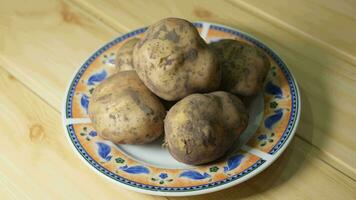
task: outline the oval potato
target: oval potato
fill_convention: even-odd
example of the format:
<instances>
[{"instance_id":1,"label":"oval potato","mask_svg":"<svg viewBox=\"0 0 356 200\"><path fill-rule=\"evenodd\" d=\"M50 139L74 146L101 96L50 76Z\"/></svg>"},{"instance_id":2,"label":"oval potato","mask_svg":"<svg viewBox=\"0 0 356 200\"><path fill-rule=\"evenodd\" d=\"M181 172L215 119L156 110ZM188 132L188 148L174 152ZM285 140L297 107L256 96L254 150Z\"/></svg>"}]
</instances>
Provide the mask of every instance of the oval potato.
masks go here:
<instances>
[{"instance_id":1,"label":"oval potato","mask_svg":"<svg viewBox=\"0 0 356 200\"><path fill-rule=\"evenodd\" d=\"M132 38L124 43L118 50L116 54L115 64L116 70L116 72L131 70L134 70L133 61L133 51L134 47L139 40L138 38Z\"/></svg>"},{"instance_id":2,"label":"oval potato","mask_svg":"<svg viewBox=\"0 0 356 200\"><path fill-rule=\"evenodd\" d=\"M243 42L235 40L229 39L225 39L209 44L209 45L215 52L218 56L219 63L222 69L222 80L220 88L223 90L230 92L237 95L245 96L249 96L257 94L262 89L264 81L266 77L270 67L270 62L267 56L258 48Z\"/></svg>"},{"instance_id":3,"label":"oval potato","mask_svg":"<svg viewBox=\"0 0 356 200\"><path fill-rule=\"evenodd\" d=\"M148 28L143 37L137 44L134 49L133 59L135 68L140 78L150 90L158 96L166 100L171 101L178 100L190 94L197 92L205 92L212 91L218 88L220 84L221 72L214 53L200 36L195 27L189 22L185 20L176 18L166 18L154 24Z\"/></svg>"},{"instance_id":4,"label":"oval potato","mask_svg":"<svg viewBox=\"0 0 356 200\"><path fill-rule=\"evenodd\" d=\"M243 130L247 127L248 115L241 101L236 97L225 92L216 92L208 94L193 94L188 96L181 100L169 110L165 119L164 130L165 128L165 142L168 149L172 156L179 161L188 164L197 165L206 163L215 160L223 155L232 145L235 140L239 137Z\"/></svg>"},{"instance_id":5,"label":"oval potato","mask_svg":"<svg viewBox=\"0 0 356 200\"><path fill-rule=\"evenodd\" d=\"M113 142L119 144L141 144L151 142L160 136L163 132L163 121L166 112L165 109L157 97L151 92L147 88L138 77L135 71L124 71L115 74L105 80L95 88L89 104L89 115L95 128L100 136Z\"/></svg>"}]
</instances>

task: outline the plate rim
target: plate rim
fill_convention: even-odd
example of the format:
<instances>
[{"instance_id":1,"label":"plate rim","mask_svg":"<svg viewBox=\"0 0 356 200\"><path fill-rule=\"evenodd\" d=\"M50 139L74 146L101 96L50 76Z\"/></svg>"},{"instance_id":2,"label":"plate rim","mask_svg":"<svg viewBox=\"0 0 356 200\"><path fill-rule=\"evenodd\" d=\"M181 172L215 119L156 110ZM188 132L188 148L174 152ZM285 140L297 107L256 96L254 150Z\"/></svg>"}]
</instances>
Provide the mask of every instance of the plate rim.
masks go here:
<instances>
[{"instance_id":1,"label":"plate rim","mask_svg":"<svg viewBox=\"0 0 356 200\"><path fill-rule=\"evenodd\" d=\"M68 126L73 124L67 124L67 115L66 111L69 92L77 74L82 67L90 60L90 58L115 41L120 38L126 39L130 34L147 29L147 27L142 27L116 37L94 51L80 66L73 74L66 89L65 93L61 112L62 122L66 137L71 144L70 146L77 156L93 171L113 183L121 186L126 189L147 194L161 196L191 196L205 194L218 191L235 186L255 176L267 168L276 161L289 145L294 136L299 124L301 113L301 108L302 104L300 94L299 86L291 70L286 63L274 49L268 46L261 40L255 37L250 34L235 28L221 24L202 21L193 22L197 24L201 23L203 28L207 25L208 29L211 25L235 31L247 36L257 41L265 46L273 52L282 62L285 66L286 70L290 77L294 87L295 91L297 107L296 112L295 121L288 137L279 149L272 154L270 153L277 144L268 152L271 156L271 159L266 160L262 158L260 159L265 161L250 173L237 179L224 184L222 184L212 187L204 188L197 190L182 191L176 190L172 190L166 191L145 189L136 187L122 183L108 176L97 169L90 163L83 156L76 147L69 135Z\"/></svg>"}]
</instances>

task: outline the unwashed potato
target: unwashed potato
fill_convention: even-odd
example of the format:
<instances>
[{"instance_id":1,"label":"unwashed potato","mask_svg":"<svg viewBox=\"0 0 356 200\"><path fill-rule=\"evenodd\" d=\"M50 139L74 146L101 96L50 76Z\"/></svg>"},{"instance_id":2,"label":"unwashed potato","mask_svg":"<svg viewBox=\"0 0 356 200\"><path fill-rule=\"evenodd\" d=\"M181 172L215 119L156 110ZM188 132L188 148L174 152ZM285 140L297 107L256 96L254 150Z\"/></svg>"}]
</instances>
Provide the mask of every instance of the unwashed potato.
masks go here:
<instances>
[{"instance_id":1,"label":"unwashed potato","mask_svg":"<svg viewBox=\"0 0 356 200\"><path fill-rule=\"evenodd\" d=\"M118 50L116 56L115 64L116 68L116 72L124 71L135 70L133 64L133 51L134 47L136 44L140 39L136 38L132 38L123 44ZM159 99L167 111L177 102L174 101L167 101L163 99L159 98Z\"/></svg>"},{"instance_id":2,"label":"unwashed potato","mask_svg":"<svg viewBox=\"0 0 356 200\"><path fill-rule=\"evenodd\" d=\"M248 96L253 95L257 93L262 89L265 78L266 77L270 67L270 62L266 55L259 49L253 46L246 43L235 40L229 39L225 39L217 42L211 43L209 46L215 51L218 56L219 62L222 68L222 80L220 88L223 90L230 92L237 95Z\"/></svg>"},{"instance_id":3,"label":"unwashed potato","mask_svg":"<svg viewBox=\"0 0 356 200\"><path fill-rule=\"evenodd\" d=\"M134 49L133 59L135 68L139 76L148 88L158 96L166 100L171 101L178 100L190 94L197 92L203 92L214 91L220 85L221 71L214 53L200 36L195 27L189 22L185 20L176 18L166 18L150 26L144 34L143 38L138 42Z\"/></svg>"},{"instance_id":4,"label":"unwashed potato","mask_svg":"<svg viewBox=\"0 0 356 200\"><path fill-rule=\"evenodd\" d=\"M135 71L123 71L113 75L104 81L96 87L90 100L89 109L89 115L94 127L103 138L118 144L141 144L151 142L160 136L163 132L163 121L166 112L165 109L157 97L150 91L147 88L138 77Z\"/></svg>"},{"instance_id":5,"label":"unwashed potato","mask_svg":"<svg viewBox=\"0 0 356 200\"><path fill-rule=\"evenodd\" d=\"M181 100L169 110L166 117L164 126L165 130L165 145L173 157L179 161L188 164L197 165L206 163L215 160L223 155L226 151L230 149L233 143L247 126L248 115L241 100L234 96L225 92L216 92L208 94L193 94L188 96Z\"/></svg>"},{"instance_id":6,"label":"unwashed potato","mask_svg":"<svg viewBox=\"0 0 356 200\"><path fill-rule=\"evenodd\" d=\"M133 51L134 47L139 40L138 38L132 38L124 43L118 50L116 56L115 62L116 72L131 70L134 70L133 63Z\"/></svg>"},{"instance_id":7,"label":"unwashed potato","mask_svg":"<svg viewBox=\"0 0 356 200\"><path fill-rule=\"evenodd\" d=\"M228 146L232 144L238 137L239 139L240 134L244 131L248 124L248 118L249 118L244 102L234 95L226 92L220 91L216 91L209 94L218 98L217 100L221 102L223 115L222 116L223 124L224 122L225 131L229 136L229 140L226 141Z\"/></svg>"}]
</instances>

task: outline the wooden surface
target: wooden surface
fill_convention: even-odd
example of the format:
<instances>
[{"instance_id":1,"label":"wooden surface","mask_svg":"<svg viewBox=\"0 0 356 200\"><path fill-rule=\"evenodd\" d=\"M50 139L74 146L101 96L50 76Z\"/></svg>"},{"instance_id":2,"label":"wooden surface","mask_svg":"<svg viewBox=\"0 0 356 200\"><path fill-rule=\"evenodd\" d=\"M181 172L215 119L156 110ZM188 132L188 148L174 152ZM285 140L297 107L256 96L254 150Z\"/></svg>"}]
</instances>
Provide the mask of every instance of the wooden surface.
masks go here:
<instances>
[{"instance_id":1,"label":"wooden surface","mask_svg":"<svg viewBox=\"0 0 356 200\"><path fill-rule=\"evenodd\" d=\"M97 0L36 0L32 2L16 0L0 0L0 88L2 92L0 96L0 131L2 138L0 142L0 199L111 199L356 199L356 139L355 134L356 126L356 1L333 1L315 0L287 1L269 0L265 1L253 0L236 1L232 0L216 1L163 1L109 0L105 1ZM129 191L107 181L93 172L75 155L65 137L60 117L61 102L64 96L65 89L73 73L90 54L106 42L130 30L148 25L166 16L182 17L192 21L199 20L225 24L240 29L257 37L277 51L287 63L296 77L302 91L302 115L297 134L284 154L268 169L256 177L244 183L224 191L202 196L179 198L154 197Z\"/></svg>"}]
</instances>

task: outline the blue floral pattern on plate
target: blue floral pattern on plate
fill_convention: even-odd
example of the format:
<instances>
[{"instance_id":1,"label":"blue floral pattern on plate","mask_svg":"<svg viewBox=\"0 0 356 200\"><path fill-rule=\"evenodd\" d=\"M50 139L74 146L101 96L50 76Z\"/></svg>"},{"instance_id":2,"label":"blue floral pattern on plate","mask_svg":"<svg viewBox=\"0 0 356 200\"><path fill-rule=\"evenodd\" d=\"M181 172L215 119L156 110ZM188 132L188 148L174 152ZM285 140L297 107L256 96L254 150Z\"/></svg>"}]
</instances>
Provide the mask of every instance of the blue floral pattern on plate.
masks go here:
<instances>
[{"instance_id":1,"label":"blue floral pattern on plate","mask_svg":"<svg viewBox=\"0 0 356 200\"><path fill-rule=\"evenodd\" d=\"M207 173L206 172L202 173L192 170L188 170L186 171L185 171L179 175L179 177L183 177L195 180L199 180L209 178L212 176Z\"/></svg>"},{"instance_id":2,"label":"blue floral pattern on plate","mask_svg":"<svg viewBox=\"0 0 356 200\"><path fill-rule=\"evenodd\" d=\"M184 170L173 177L171 173L166 173L167 169L158 172L151 169L152 167L135 163L128 158L123 159L114 154L115 150L109 145L98 138L96 133L87 132L85 136L95 137L95 142L97 149L97 153L103 162L99 162L93 158L83 147L76 134L73 129L73 125L67 125L67 129L71 140L78 151L92 166L105 175L121 183L146 191L168 192L193 191L202 190L219 186L239 180L243 176L250 175L255 170L264 166L265 160L260 159L251 164L248 168L244 168L237 173L229 175L229 177L218 181L210 182L215 174L232 173L240 169L245 161L242 154L229 157L227 161L221 165L208 167L204 170L194 170L196 169ZM285 65L275 53L259 41L248 35L232 29L217 25L210 25L210 29L228 33L252 43L263 50L277 63L276 66L281 69L288 82L291 92L292 101L290 121L288 123L288 128L283 135L282 140L275 146L271 152L272 155L279 151L291 133L296 120L296 111L298 104L298 92L294 80ZM105 54L107 55L107 50L118 43L143 32L147 29L145 27L118 38L103 47L87 60L78 72L69 88L65 110L65 114L66 118L73 118L72 114L73 98L76 86L84 73L95 59ZM265 87L265 92L274 97L276 102L271 104L271 108L276 108L270 119L265 121L262 126L273 128L275 123L280 120L279 115L284 118L283 110L278 110L279 99L286 98L276 82L267 83ZM95 86L107 77L106 71L98 71L90 76L85 82L89 86L91 86L91 90L83 93L79 93L81 107L87 112L90 96ZM161 184L170 184L167 186L163 186L146 183L137 182L125 176L120 176L124 173L135 175L131 177L149 176L149 181ZM202 185L192 186L171 187L172 183L177 179L181 179L187 181L192 180ZM121 173L115 173L109 170L101 165L106 162L105 166L112 164L117 165L116 169ZM113 56L108 55L105 59L104 64L112 65L114 63ZM259 138L260 141L268 141L274 137L268 134ZM198 27L202 28L202 23L196 23ZM117 158L112 159L113 155ZM108 161L114 160L113 163Z\"/></svg>"},{"instance_id":3,"label":"blue floral pattern on plate","mask_svg":"<svg viewBox=\"0 0 356 200\"><path fill-rule=\"evenodd\" d=\"M103 162L107 161L106 162L111 160L112 156L110 155L109 155L111 151L111 147L107 144L102 142L96 142L96 143L98 147L98 155L105 161Z\"/></svg>"},{"instance_id":4,"label":"blue floral pattern on plate","mask_svg":"<svg viewBox=\"0 0 356 200\"><path fill-rule=\"evenodd\" d=\"M120 166L119 169L127 173L134 174L148 174L150 173L149 169L143 166L132 166L130 167L126 165L122 166Z\"/></svg>"},{"instance_id":5,"label":"blue floral pattern on plate","mask_svg":"<svg viewBox=\"0 0 356 200\"><path fill-rule=\"evenodd\" d=\"M265 87L266 94L267 93L273 95L275 95L275 97L280 99L283 98L283 93L280 87L276 85L271 81L268 81Z\"/></svg>"},{"instance_id":6,"label":"blue floral pattern on plate","mask_svg":"<svg viewBox=\"0 0 356 200\"><path fill-rule=\"evenodd\" d=\"M166 173L160 173L159 176L161 179L166 179L168 176L168 174Z\"/></svg>"},{"instance_id":7,"label":"blue floral pattern on plate","mask_svg":"<svg viewBox=\"0 0 356 200\"><path fill-rule=\"evenodd\" d=\"M80 101L81 105L82 106L86 113L88 113L89 101L89 97L85 94L83 94Z\"/></svg>"},{"instance_id":8,"label":"blue floral pattern on plate","mask_svg":"<svg viewBox=\"0 0 356 200\"><path fill-rule=\"evenodd\" d=\"M156 177L152 177L151 180L151 181L158 182L160 184L168 183L173 181L173 179L171 178L167 178L170 176L166 173L163 172L159 174L157 178Z\"/></svg>"},{"instance_id":9,"label":"blue floral pattern on plate","mask_svg":"<svg viewBox=\"0 0 356 200\"><path fill-rule=\"evenodd\" d=\"M101 82L101 81L105 80L107 76L107 72L104 70L100 71L102 72L96 73L94 74L89 77L87 83L89 85L94 85Z\"/></svg>"},{"instance_id":10,"label":"blue floral pattern on plate","mask_svg":"<svg viewBox=\"0 0 356 200\"><path fill-rule=\"evenodd\" d=\"M276 123L282 118L283 114L283 109L281 109L281 108L276 110L275 109L274 114L273 114L267 117L264 122L264 126L268 129L272 129L272 126Z\"/></svg>"},{"instance_id":11,"label":"blue floral pattern on plate","mask_svg":"<svg viewBox=\"0 0 356 200\"><path fill-rule=\"evenodd\" d=\"M224 166L224 172L226 173L232 170L233 170L239 166L241 162L244 157L242 154L238 154L238 155L233 156L228 159L227 164L228 165Z\"/></svg>"}]
</instances>

